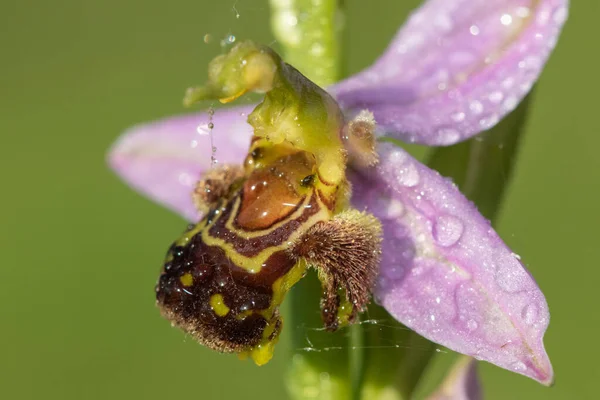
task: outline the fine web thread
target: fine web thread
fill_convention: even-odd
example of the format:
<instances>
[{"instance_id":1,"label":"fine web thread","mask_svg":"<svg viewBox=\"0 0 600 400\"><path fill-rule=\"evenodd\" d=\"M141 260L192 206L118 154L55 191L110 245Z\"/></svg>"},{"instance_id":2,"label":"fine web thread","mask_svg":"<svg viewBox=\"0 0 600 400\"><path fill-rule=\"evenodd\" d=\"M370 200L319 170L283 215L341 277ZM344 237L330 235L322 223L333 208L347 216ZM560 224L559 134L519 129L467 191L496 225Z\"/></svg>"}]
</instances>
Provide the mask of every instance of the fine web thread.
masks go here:
<instances>
[{"instance_id":1,"label":"fine web thread","mask_svg":"<svg viewBox=\"0 0 600 400\"><path fill-rule=\"evenodd\" d=\"M295 348L295 351L302 352L320 352L356 350L371 349L405 349L410 348L418 350L420 348L424 351L429 351L429 347L425 346L406 345L401 343L397 343L390 341L390 343L376 346L328 346L325 344L315 344L314 341L315 338L311 339L310 333L321 332L323 333L323 337L329 333L322 327L307 327L304 325L299 325L298 328L305 330L306 347ZM410 330L410 329L402 326L392 325L393 321L383 319L379 320L375 319L368 319L355 323L362 326L366 325L383 332L384 329L401 330ZM447 354L448 352L439 348L436 348L435 352L440 353Z\"/></svg>"}]
</instances>

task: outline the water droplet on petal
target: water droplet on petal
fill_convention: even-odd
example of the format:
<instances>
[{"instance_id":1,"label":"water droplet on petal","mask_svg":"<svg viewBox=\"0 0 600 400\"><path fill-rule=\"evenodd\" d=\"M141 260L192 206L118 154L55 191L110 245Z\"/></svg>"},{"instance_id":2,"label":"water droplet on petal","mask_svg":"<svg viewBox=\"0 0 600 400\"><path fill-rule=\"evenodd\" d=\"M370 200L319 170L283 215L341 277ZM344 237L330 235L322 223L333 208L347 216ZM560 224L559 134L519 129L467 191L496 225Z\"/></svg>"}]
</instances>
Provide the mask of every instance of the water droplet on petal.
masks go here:
<instances>
[{"instance_id":1,"label":"water droplet on petal","mask_svg":"<svg viewBox=\"0 0 600 400\"><path fill-rule=\"evenodd\" d=\"M467 329L470 331L474 331L478 328L478 324L475 320L471 319L467 321Z\"/></svg>"},{"instance_id":2,"label":"water droplet on petal","mask_svg":"<svg viewBox=\"0 0 600 400\"><path fill-rule=\"evenodd\" d=\"M512 88L515 82L515 79L512 77L507 77L507 78L503 80L502 84L503 88L508 90L508 89Z\"/></svg>"},{"instance_id":3,"label":"water droplet on petal","mask_svg":"<svg viewBox=\"0 0 600 400\"><path fill-rule=\"evenodd\" d=\"M495 114L493 114L489 116L481 119L480 120L479 122L482 129L489 129L495 125L499 122L499 117Z\"/></svg>"},{"instance_id":4,"label":"water droplet on petal","mask_svg":"<svg viewBox=\"0 0 600 400\"><path fill-rule=\"evenodd\" d=\"M513 19L511 15L509 14L503 14L500 19L501 23L506 26L510 25L513 21Z\"/></svg>"},{"instance_id":5,"label":"water droplet on petal","mask_svg":"<svg viewBox=\"0 0 600 400\"><path fill-rule=\"evenodd\" d=\"M449 215L442 215L437 218L433 228L433 236L438 244L444 247L448 247L457 243L463 234L464 228L463 222L457 217Z\"/></svg>"},{"instance_id":6,"label":"water droplet on petal","mask_svg":"<svg viewBox=\"0 0 600 400\"><path fill-rule=\"evenodd\" d=\"M503 107L506 112L509 112L515 109L518 103L518 99L514 96L509 96L511 97L507 97L503 104Z\"/></svg>"},{"instance_id":7,"label":"water droplet on petal","mask_svg":"<svg viewBox=\"0 0 600 400\"><path fill-rule=\"evenodd\" d=\"M515 261L509 264L508 261L504 261L499 267L496 273L495 280L499 287L506 292L513 293L520 291L526 283L528 279L528 275L523 269L520 263Z\"/></svg>"},{"instance_id":8,"label":"water droplet on petal","mask_svg":"<svg viewBox=\"0 0 600 400\"><path fill-rule=\"evenodd\" d=\"M443 129L438 130L439 141L440 143L445 145L452 144L456 143L460 138L460 134L456 129L450 128L441 128ZM460 113L463 114L463 120L464 118L464 113Z\"/></svg>"},{"instance_id":9,"label":"water droplet on petal","mask_svg":"<svg viewBox=\"0 0 600 400\"><path fill-rule=\"evenodd\" d=\"M210 134L211 130L211 128L209 128L209 124L201 124L197 126L197 132L201 135L206 135Z\"/></svg>"},{"instance_id":10,"label":"water droplet on petal","mask_svg":"<svg viewBox=\"0 0 600 400\"><path fill-rule=\"evenodd\" d=\"M470 102L469 107L472 113L476 115L478 115L482 113L483 111L483 106L481 102L476 100Z\"/></svg>"},{"instance_id":11,"label":"water droplet on petal","mask_svg":"<svg viewBox=\"0 0 600 400\"><path fill-rule=\"evenodd\" d=\"M460 122L464 121L466 116L464 112L456 112L450 115L451 119L455 122Z\"/></svg>"},{"instance_id":12,"label":"water droplet on petal","mask_svg":"<svg viewBox=\"0 0 600 400\"><path fill-rule=\"evenodd\" d=\"M566 20L568 15L568 11L567 7L563 6L563 7L558 8L555 12L553 16L554 22L557 24L563 24Z\"/></svg>"},{"instance_id":13,"label":"water droplet on petal","mask_svg":"<svg viewBox=\"0 0 600 400\"><path fill-rule=\"evenodd\" d=\"M515 371L517 371L522 372L527 370L527 366L522 362L518 361L511 364L511 368Z\"/></svg>"},{"instance_id":14,"label":"water droplet on petal","mask_svg":"<svg viewBox=\"0 0 600 400\"><path fill-rule=\"evenodd\" d=\"M399 201L395 200L391 200L388 206L384 216L388 219L394 220L402 216L404 212L404 208L403 204Z\"/></svg>"},{"instance_id":15,"label":"water droplet on petal","mask_svg":"<svg viewBox=\"0 0 600 400\"><path fill-rule=\"evenodd\" d=\"M520 7L518 7L516 11L516 15L521 18L527 18L530 14L530 10L528 7L522 6Z\"/></svg>"},{"instance_id":16,"label":"water droplet on petal","mask_svg":"<svg viewBox=\"0 0 600 400\"><path fill-rule=\"evenodd\" d=\"M404 186L411 187L416 186L419 182L420 178L419 173L416 167L413 163L409 161L404 165L402 167L397 173L397 179L400 184Z\"/></svg>"},{"instance_id":17,"label":"water droplet on petal","mask_svg":"<svg viewBox=\"0 0 600 400\"><path fill-rule=\"evenodd\" d=\"M401 253L402 258L406 261L411 261L414 257L416 253L414 248L413 247L409 247Z\"/></svg>"},{"instance_id":18,"label":"water droplet on petal","mask_svg":"<svg viewBox=\"0 0 600 400\"><path fill-rule=\"evenodd\" d=\"M504 96L504 94L500 91L493 91L489 96L489 100L494 104L498 104L503 100Z\"/></svg>"},{"instance_id":19,"label":"water droplet on petal","mask_svg":"<svg viewBox=\"0 0 600 400\"><path fill-rule=\"evenodd\" d=\"M536 305L534 304L531 304L527 305L522 309L521 316L524 322L528 325L533 325L536 321L538 314L538 309Z\"/></svg>"}]
</instances>

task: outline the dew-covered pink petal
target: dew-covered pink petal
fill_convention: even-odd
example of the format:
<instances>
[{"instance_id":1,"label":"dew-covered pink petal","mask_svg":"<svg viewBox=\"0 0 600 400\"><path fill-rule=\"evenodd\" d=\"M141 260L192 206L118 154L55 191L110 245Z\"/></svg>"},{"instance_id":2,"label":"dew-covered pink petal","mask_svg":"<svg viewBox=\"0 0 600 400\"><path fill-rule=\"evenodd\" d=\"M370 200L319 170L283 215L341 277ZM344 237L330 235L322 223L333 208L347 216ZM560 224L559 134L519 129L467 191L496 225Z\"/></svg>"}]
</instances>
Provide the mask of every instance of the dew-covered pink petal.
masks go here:
<instances>
[{"instance_id":1,"label":"dew-covered pink petal","mask_svg":"<svg viewBox=\"0 0 600 400\"><path fill-rule=\"evenodd\" d=\"M568 13L568 0L430 0L412 14L393 40L383 56L372 67L334 86L332 92L348 113L352 114L366 108L373 112L381 131L404 141L430 145L449 145L468 138L495 125L501 118L514 109L528 92L539 76L557 40Z\"/></svg>"},{"instance_id":2,"label":"dew-covered pink petal","mask_svg":"<svg viewBox=\"0 0 600 400\"><path fill-rule=\"evenodd\" d=\"M135 189L157 202L178 213L190 221L197 221L200 217L192 202L191 193L202 173L211 167L211 137L209 123L213 124L212 132L214 155L218 163L242 163L249 147L252 129L246 122L247 115L251 112L254 106L245 106L216 110L212 118L206 112L173 117L133 127L126 131L113 146L109 153L109 164L122 179Z\"/></svg>"},{"instance_id":3,"label":"dew-covered pink petal","mask_svg":"<svg viewBox=\"0 0 600 400\"><path fill-rule=\"evenodd\" d=\"M489 362L548 384L552 383L553 375L552 367L543 345L543 337L549 322L549 311L543 294L520 260L503 242L486 219L481 216L473 204L464 197L452 182L415 160L403 150L390 144L381 144L380 149L380 165L370 170L353 174L353 202L356 207L370 211L382 221L384 234L381 270L375 295L378 300L396 319L425 337L458 352Z\"/></svg>"},{"instance_id":4,"label":"dew-covered pink petal","mask_svg":"<svg viewBox=\"0 0 600 400\"><path fill-rule=\"evenodd\" d=\"M482 399L481 387L477 371L477 363L473 358L462 356L451 369L445 379L440 388L432 395L427 398L427 400L478 400Z\"/></svg>"}]
</instances>

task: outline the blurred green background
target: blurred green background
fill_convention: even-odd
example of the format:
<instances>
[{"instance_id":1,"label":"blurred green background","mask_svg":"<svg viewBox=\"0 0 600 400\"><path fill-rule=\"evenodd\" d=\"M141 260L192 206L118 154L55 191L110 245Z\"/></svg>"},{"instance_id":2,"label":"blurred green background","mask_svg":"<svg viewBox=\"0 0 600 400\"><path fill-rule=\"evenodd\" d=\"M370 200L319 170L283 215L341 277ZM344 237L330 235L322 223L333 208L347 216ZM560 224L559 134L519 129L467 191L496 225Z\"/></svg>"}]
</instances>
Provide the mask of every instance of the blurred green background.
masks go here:
<instances>
[{"instance_id":1,"label":"blurred green background","mask_svg":"<svg viewBox=\"0 0 600 400\"><path fill-rule=\"evenodd\" d=\"M219 40L230 34L271 44L267 0L119 0L2 0L0 7L0 156L1 170L0 245L4 256L0 271L0 399L152 399L171 398L226 399L233 398L280 399L284 397L282 374L286 361L286 340L278 347L274 361L262 368L202 348L161 319L154 305L153 290L164 251L186 224L178 217L143 198L121 183L105 166L105 154L112 141L129 125L181 112L181 99L186 86L204 81L207 61L220 51ZM598 334L600 327L598 245L600 178L600 134L599 123L600 63L598 18L600 7L598 0L575 0L563 36L537 88L518 165L499 224L499 233L524 259L547 296L553 317L545 341L556 371L556 386L550 389L517 375L483 363L480 370L488 399L596 399L600 377ZM354 72L374 61L417 0L346 0L347 15L348 71ZM432 387L454 355L440 352L420 395ZM213 36L209 45L203 42L205 33Z\"/></svg>"}]
</instances>

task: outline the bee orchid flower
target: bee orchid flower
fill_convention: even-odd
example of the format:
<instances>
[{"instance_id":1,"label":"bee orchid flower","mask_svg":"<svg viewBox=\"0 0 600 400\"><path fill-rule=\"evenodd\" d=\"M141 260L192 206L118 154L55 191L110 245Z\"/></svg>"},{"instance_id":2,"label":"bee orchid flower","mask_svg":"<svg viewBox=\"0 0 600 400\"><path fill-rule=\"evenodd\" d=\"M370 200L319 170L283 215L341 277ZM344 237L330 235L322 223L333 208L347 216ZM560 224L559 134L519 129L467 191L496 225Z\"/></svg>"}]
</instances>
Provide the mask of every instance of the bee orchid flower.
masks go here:
<instances>
[{"instance_id":1,"label":"bee orchid flower","mask_svg":"<svg viewBox=\"0 0 600 400\"><path fill-rule=\"evenodd\" d=\"M505 244L489 223L452 182L418 161L394 144L380 140L377 145L378 164L357 160L347 173L352 187L351 206L375 216L381 223L383 231L380 268L373 293L376 300L397 320L426 338L453 350L527 376L547 385L553 381L553 370L542 341L550 316L544 295L519 258ZM365 70L327 89L340 106L346 123L372 113L376 125L375 136L395 138L410 143L438 146L456 144L492 127L517 106L538 78L556 42L568 12L568 0L428 0L412 14L380 58ZM214 155L218 164L241 164L246 157L253 131L247 120L256 105L248 105L173 117L131 128L113 146L109 155L109 164L131 187L194 223L203 218L191 198L197 183L212 167Z\"/></svg>"}]
</instances>

